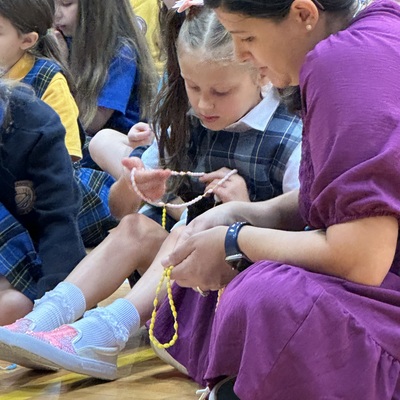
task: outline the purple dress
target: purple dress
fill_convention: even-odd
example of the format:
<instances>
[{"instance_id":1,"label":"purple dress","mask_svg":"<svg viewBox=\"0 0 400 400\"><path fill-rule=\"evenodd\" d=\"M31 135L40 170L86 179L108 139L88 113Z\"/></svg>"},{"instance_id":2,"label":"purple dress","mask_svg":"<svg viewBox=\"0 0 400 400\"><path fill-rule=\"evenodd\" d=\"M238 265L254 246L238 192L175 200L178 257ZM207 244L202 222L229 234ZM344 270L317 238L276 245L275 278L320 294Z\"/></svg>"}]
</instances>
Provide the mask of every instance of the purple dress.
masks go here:
<instances>
[{"instance_id":1,"label":"purple dress","mask_svg":"<svg viewBox=\"0 0 400 400\"><path fill-rule=\"evenodd\" d=\"M216 294L203 298L192 290L175 287L173 293L177 308L179 324L179 340L169 351L173 358L185 366L190 376L201 384L213 384L225 376L236 376L235 391L241 400L317 400L326 399L373 400L400 399L400 264L398 247L392 269L380 287L360 285L338 278L307 271L298 267L267 261L258 262L236 277L227 287L215 312ZM331 225L368 217L386 215L400 217L400 5L389 0L378 0L355 17L349 28L326 39L308 54L301 72L300 83L305 108L300 201L300 210L308 226L317 229L325 229ZM154 333L161 342L169 341L173 331L168 304L163 303Z\"/></svg>"}]
</instances>

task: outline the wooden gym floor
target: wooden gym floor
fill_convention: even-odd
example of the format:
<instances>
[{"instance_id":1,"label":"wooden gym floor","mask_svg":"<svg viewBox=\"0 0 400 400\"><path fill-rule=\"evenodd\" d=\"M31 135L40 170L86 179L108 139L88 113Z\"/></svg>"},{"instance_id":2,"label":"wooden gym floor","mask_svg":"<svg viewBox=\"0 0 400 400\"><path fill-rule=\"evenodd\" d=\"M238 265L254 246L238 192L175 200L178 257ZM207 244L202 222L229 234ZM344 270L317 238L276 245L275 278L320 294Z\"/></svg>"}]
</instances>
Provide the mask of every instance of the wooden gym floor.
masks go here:
<instances>
[{"instance_id":1,"label":"wooden gym floor","mask_svg":"<svg viewBox=\"0 0 400 400\"><path fill-rule=\"evenodd\" d=\"M55 373L49 373L37 372L20 367L10 371L0 371L0 400L17 400L40 399L48 400L65 399L84 400L88 399L123 400L127 399L144 400L195 400L199 397L194 393L200 388L194 382L160 360L150 348L145 330L143 328L138 334L130 339L126 347L122 352L118 360L120 379L110 382L101 381L96 379L62 370ZM107 304L115 298L123 296L129 288L129 284L125 284L110 298L101 304ZM0 361L0 367L6 367L8 363Z\"/></svg>"}]
</instances>

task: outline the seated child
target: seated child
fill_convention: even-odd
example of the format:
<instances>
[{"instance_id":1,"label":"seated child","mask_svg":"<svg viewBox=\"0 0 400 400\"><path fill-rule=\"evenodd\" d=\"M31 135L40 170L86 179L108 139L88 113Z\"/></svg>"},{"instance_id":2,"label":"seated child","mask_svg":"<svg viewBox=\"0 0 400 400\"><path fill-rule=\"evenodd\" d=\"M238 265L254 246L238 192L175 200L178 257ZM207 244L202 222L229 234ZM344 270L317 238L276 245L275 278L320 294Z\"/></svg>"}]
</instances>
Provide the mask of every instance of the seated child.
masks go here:
<instances>
[{"instance_id":1,"label":"seated child","mask_svg":"<svg viewBox=\"0 0 400 400\"><path fill-rule=\"evenodd\" d=\"M0 179L1 183L0 204L0 325L4 325L26 314L33 306L33 301L55 286L66 277L85 255L85 251L77 224L77 217L81 203L80 191L74 178L72 165L64 143L65 131L56 113L47 105L35 97L30 88L0 81Z\"/></svg>"}]
</instances>

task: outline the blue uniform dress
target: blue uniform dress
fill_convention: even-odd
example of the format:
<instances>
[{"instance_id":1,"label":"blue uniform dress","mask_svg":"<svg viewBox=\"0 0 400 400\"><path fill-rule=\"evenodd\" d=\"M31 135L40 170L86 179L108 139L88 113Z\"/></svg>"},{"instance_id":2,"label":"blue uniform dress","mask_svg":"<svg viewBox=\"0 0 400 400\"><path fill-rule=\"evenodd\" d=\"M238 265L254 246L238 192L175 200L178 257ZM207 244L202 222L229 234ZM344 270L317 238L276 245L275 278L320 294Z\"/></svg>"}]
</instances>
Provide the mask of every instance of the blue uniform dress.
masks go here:
<instances>
[{"instance_id":1,"label":"blue uniform dress","mask_svg":"<svg viewBox=\"0 0 400 400\"><path fill-rule=\"evenodd\" d=\"M0 193L0 275L6 277L13 286L32 300L42 296L44 292L51 289L66 277L85 255L85 251L78 227L77 218L81 205L81 194L73 173L71 162L64 143L65 131L57 114L47 105L38 99L25 88L12 89L8 114L2 121L0 131L0 184L2 189Z\"/></svg>"},{"instance_id":2,"label":"blue uniform dress","mask_svg":"<svg viewBox=\"0 0 400 400\"><path fill-rule=\"evenodd\" d=\"M136 64L136 55L133 48L123 43L113 58L109 67L107 80L98 98L97 102L98 106L114 110L113 114L104 127L113 129L123 133L127 133L133 125L140 121L140 108L138 88L139 80L139 75Z\"/></svg>"}]
</instances>

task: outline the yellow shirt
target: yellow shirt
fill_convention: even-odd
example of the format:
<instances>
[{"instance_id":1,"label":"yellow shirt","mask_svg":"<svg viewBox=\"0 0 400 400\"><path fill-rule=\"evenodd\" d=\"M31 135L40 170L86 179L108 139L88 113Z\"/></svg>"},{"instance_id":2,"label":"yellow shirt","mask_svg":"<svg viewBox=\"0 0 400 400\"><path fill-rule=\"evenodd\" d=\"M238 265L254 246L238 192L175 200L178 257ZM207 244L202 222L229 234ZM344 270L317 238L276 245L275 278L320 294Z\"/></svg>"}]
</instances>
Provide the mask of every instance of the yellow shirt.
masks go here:
<instances>
[{"instance_id":1,"label":"yellow shirt","mask_svg":"<svg viewBox=\"0 0 400 400\"><path fill-rule=\"evenodd\" d=\"M77 119L79 114L78 108L72 96L65 78L62 73L56 73L49 84L41 99L56 111L66 131L65 143L69 154L75 158L82 158L81 144ZM33 67L35 60L34 56L26 52L25 54L9 71L5 77L14 80L22 80Z\"/></svg>"},{"instance_id":2,"label":"yellow shirt","mask_svg":"<svg viewBox=\"0 0 400 400\"><path fill-rule=\"evenodd\" d=\"M142 18L145 22L147 27L146 32L146 37L148 45L158 72L161 75L163 72L164 64L160 60L160 52L157 43L159 32L159 23L158 19L159 11L159 0L130 0L132 6L136 15Z\"/></svg>"}]
</instances>

